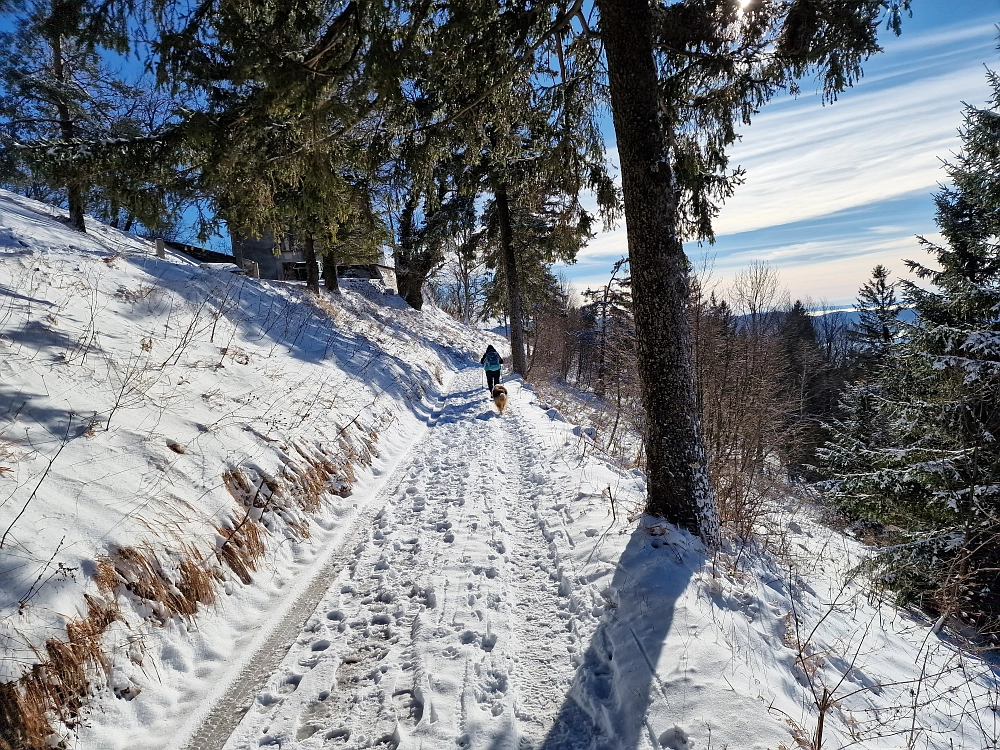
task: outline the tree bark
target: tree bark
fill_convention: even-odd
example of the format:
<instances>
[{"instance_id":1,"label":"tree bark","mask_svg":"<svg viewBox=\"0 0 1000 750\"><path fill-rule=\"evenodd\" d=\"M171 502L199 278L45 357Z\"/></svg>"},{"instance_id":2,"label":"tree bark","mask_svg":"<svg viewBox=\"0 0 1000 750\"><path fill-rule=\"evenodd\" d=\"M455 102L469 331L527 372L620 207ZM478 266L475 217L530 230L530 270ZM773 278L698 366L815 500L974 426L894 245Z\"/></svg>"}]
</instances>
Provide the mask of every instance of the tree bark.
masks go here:
<instances>
[{"instance_id":1,"label":"tree bark","mask_svg":"<svg viewBox=\"0 0 1000 750\"><path fill-rule=\"evenodd\" d=\"M306 266L307 278L307 288L317 294L319 293L319 271L316 258L314 237L310 234L307 234L304 240L304 257Z\"/></svg>"},{"instance_id":2,"label":"tree bark","mask_svg":"<svg viewBox=\"0 0 1000 750\"><path fill-rule=\"evenodd\" d=\"M416 254L414 232L414 223L413 219L416 208L416 200L412 193L407 199L400 216L399 227L399 244L394 254L397 283L397 293L414 309L421 310L423 303L422 291L425 278L425 274L420 272L415 259Z\"/></svg>"},{"instance_id":3,"label":"tree bark","mask_svg":"<svg viewBox=\"0 0 1000 750\"><path fill-rule=\"evenodd\" d=\"M527 366L523 325L523 313L516 253L513 243L510 209L506 185L502 180L494 179L494 195L495 199L508 301L512 366L513 371L525 378L527 374Z\"/></svg>"},{"instance_id":4,"label":"tree bark","mask_svg":"<svg viewBox=\"0 0 1000 750\"><path fill-rule=\"evenodd\" d=\"M693 531L712 542L718 535L718 520L700 433L691 364L691 342L686 310L688 290L687 262L676 226L678 194L672 175L668 146L674 133L665 132L659 115L658 80L652 46L652 16L648 0L597 0L602 38L605 43L613 116L620 159L632 283L639 375L647 421L646 437L647 511Z\"/></svg>"},{"instance_id":5,"label":"tree bark","mask_svg":"<svg viewBox=\"0 0 1000 750\"><path fill-rule=\"evenodd\" d=\"M69 225L78 231L86 232L85 218L84 189L71 177L66 184L69 215ZM75 133L74 123L67 103L60 98L56 103L61 138L68 142L72 139ZM58 34L51 39L52 49L53 76L62 86L66 86L66 79L62 49L61 39Z\"/></svg>"},{"instance_id":6,"label":"tree bark","mask_svg":"<svg viewBox=\"0 0 1000 750\"><path fill-rule=\"evenodd\" d=\"M336 253L331 249L327 249L324 254L323 270L324 286L328 293L333 294L340 294L339 280L336 272L337 262Z\"/></svg>"}]
</instances>

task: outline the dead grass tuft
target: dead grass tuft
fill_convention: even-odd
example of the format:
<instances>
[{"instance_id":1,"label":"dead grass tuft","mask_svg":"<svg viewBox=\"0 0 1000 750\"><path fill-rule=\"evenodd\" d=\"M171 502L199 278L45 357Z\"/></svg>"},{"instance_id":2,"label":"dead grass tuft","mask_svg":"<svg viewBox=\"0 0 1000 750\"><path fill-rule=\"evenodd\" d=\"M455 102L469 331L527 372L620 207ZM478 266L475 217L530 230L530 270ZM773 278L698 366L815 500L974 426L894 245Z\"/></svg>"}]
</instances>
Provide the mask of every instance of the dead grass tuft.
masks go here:
<instances>
[{"instance_id":1,"label":"dead grass tuft","mask_svg":"<svg viewBox=\"0 0 1000 750\"><path fill-rule=\"evenodd\" d=\"M110 665L101 647L101 639L105 631L120 615L116 602L87 595L88 615L68 621L66 639L52 638L45 642L44 651L35 651L39 661L17 681L0 684L0 750L40 750L51 747L47 739L52 735L51 717L71 728L78 723L84 703L90 692L91 674L100 673L106 679L110 673Z\"/></svg>"},{"instance_id":2,"label":"dead grass tuft","mask_svg":"<svg viewBox=\"0 0 1000 750\"><path fill-rule=\"evenodd\" d=\"M94 579L99 591L108 596L114 596L116 587L122 582L113 564L109 557L103 557L98 560L96 570L94 575Z\"/></svg>"},{"instance_id":3,"label":"dead grass tuft","mask_svg":"<svg viewBox=\"0 0 1000 750\"><path fill-rule=\"evenodd\" d=\"M44 705L39 705L34 694L29 696L23 679L16 682L8 682L0 684L0 750L33 750L47 747L45 741L51 730L47 719Z\"/></svg>"},{"instance_id":4,"label":"dead grass tuft","mask_svg":"<svg viewBox=\"0 0 1000 750\"><path fill-rule=\"evenodd\" d=\"M214 577L202 562L197 550L191 545L185 545L183 554L179 564L180 580L177 584L178 589L186 601L206 605L214 603L216 596Z\"/></svg>"},{"instance_id":5,"label":"dead grass tuft","mask_svg":"<svg viewBox=\"0 0 1000 750\"><path fill-rule=\"evenodd\" d=\"M120 584L136 596L151 603L159 616L165 618L178 615L190 618L197 612L200 604L214 603L215 595L211 585L212 574L200 561L197 551L193 546L185 545L178 559L176 580L165 571L154 550L145 544L142 549L131 547L118 548L98 562L98 569L95 575L99 588L106 592L116 590Z\"/></svg>"},{"instance_id":6,"label":"dead grass tuft","mask_svg":"<svg viewBox=\"0 0 1000 750\"><path fill-rule=\"evenodd\" d=\"M252 504L254 497L257 493L250 481L244 473L238 469L231 469L223 473L222 477L224 485L228 491L239 504L248 507Z\"/></svg>"},{"instance_id":7,"label":"dead grass tuft","mask_svg":"<svg viewBox=\"0 0 1000 750\"><path fill-rule=\"evenodd\" d=\"M215 551L217 555L240 579L245 585L252 582L251 572L256 571L258 562L265 552L265 548L262 532L262 527L247 514L243 521L232 529L216 527L216 531L224 540L223 544Z\"/></svg>"}]
</instances>

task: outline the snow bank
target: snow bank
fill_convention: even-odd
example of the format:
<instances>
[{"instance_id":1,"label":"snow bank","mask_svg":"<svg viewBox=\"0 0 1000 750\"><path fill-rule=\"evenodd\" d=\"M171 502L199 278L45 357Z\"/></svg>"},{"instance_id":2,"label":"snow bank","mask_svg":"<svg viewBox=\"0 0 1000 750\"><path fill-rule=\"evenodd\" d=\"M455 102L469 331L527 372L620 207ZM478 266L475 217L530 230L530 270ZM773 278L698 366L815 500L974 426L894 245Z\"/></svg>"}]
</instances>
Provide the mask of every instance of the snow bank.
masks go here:
<instances>
[{"instance_id":1,"label":"snow bank","mask_svg":"<svg viewBox=\"0 0 1000 750\"><path fill-rule=\"evenodd\" d=\"M89 599L121 598L121 609L103 640L106 647L132 657L109 666L108 688L127 702L146 689L157 693L133 719L140 724L199 697L212 668L231 656L357 513L351 486L372 482L389 467L380 455L396 460L421 433L430 402L459 366L476 359L486 340L433 308L418 313L364 281L344 284L343 298L315 302L298 285L256 280L204 267L175 252L159 261L151 244L88 220L87 235L68 230L51 207L0 191L0 599L0 681L16 680L35 663L52 661L45 641L66 638L66 625L88 618Z\"/></svg>"}]
</instances>

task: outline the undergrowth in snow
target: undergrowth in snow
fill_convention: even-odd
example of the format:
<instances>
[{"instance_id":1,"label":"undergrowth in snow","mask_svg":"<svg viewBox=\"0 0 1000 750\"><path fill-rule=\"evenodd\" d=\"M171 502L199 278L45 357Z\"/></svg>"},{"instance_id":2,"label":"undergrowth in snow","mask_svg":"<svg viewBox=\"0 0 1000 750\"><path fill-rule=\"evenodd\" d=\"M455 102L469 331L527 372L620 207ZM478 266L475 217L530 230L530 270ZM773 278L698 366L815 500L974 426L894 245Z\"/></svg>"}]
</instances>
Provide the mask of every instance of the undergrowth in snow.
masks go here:
<instances>
[{"instance_id":1,"label":"undergrowth in snow","mask_svg":"<svg viewBox=\"0 0 1000 750\"><path fill-rule=\"evenodd\" d=\"M509 407L500 417L484 391L477 357L492 336L463 327L432 307L418 313L368 281L346 283L342 297L311 298L299 285L255 280L203 268L177 254L158 261L148 243L92 223L86 236L68 230L47 206L0 192L0 678L1 728L11 733L10 706L35 707L46 724L5 742L85 748L473 748L629 750L735 748L996 748L998 676L989 662L919 617L880 601L854 572L865 547L821 525L796 501L776 506L767 518L768 543L730 541L712 553L685 532L641 513L645 478L596 449L602 435L575 425L574 402L508 377Z\"/></svg>"}]
</instances>

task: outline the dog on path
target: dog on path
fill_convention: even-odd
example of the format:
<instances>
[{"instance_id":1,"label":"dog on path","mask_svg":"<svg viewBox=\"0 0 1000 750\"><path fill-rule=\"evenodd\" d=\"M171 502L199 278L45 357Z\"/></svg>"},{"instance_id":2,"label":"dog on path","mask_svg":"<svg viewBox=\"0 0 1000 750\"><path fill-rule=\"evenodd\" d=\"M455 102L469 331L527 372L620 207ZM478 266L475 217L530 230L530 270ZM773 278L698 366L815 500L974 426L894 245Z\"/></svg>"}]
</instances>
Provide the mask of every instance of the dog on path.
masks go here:
<instances>
[{"instance_id":1,"label":"dog on path","mask_svg":"<svg viewBox=\"0 0 1000 750\"><path fill-rule=\"evenodd\" d=\"M501 415L503 414L507 403L507 390L504 386L497 384L493 389L491 393L494 402Z\"/></svg>"}]
</instances>

